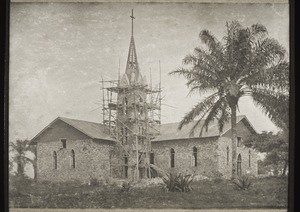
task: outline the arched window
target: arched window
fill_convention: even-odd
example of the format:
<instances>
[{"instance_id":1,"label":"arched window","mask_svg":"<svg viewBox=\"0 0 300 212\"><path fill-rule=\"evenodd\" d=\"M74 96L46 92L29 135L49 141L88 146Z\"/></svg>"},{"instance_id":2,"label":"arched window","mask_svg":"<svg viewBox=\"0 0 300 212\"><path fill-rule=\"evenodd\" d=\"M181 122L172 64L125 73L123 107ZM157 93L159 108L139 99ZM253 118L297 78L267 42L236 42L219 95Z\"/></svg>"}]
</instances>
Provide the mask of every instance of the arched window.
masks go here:
<instances>
[{"instance_id":1,"label":"arched window","mask_svg":"<svg viewBox=\"0 0 300 212\"><path fill-rule=\"evenodd\" d=\"M229 148L228 145L226 149L227 153L226 156L227 154L227 166L229 163Z\"/></svg>"},{"instance_id":2,"label":"arched window","mask_svg":"<svg viewBox=\"0 0 300 212\"><path fill-rule=\"evenodd\" d=\"M55 150L53 153L53 165L54 169L57 169L57 154Z\"/></svg>"},{"instance_id":3,"label":"arched window","mask_svg":"<svg viewBox=\"0 0 300 212\"><path fill-rule=\"evenodd\" d=\"M173 148L171 148L170 153L170 162L171 168L175 167L175 152Z\"/></svg>"},{"instance_id":4,"label":"arched window","mask_svg":"<svg viewBox=\"0 0 300 212\"><path fill-rule=\"evenodd\" d=\"M197 148L195 147L193 147L193 160L194 162L193 164L196 168L197 164Z\"/></svg>"},{"instance_id":5,"label":"arched window","mask_svg":"<svg viewBox=\"0 0 300 212\"><path fill-rule=\"evenodd\" d=\"M240 154L239 153L237 160L237 175L240 176L242 175L242 169L241 171L242 166L241 168L242 159Z\"/></svg>"},{"instance_id":6,"label":"arched window","mask_svg":"<svg viewBox=\"0 0 300 212\"><path fill-rule=\"evenodd\" d=\"M73 149L72 148L70 156L71 160L71 168L75 168L75 153Z\"/></svg>"},{"instance_id":7,"label":"arched window","mask_svg":"<svg viewBox=\"0 0 300 212\"><path fill-rule=\"evenodd\" d=\"M249 150L249 169L251 166L251 150Z\"/></svg>"}]
</instances>

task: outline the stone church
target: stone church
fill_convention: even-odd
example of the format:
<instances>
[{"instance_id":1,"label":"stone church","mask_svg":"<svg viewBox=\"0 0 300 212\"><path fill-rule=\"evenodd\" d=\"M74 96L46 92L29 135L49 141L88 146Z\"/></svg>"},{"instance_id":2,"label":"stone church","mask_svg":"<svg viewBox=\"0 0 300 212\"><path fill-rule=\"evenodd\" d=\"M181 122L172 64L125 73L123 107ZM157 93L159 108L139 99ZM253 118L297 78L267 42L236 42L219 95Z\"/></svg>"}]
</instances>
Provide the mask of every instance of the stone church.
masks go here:
<instances>
[{"instance_id":1,"label":"stone church","mask_svg":"<svg viewBox=\"0 0 300 212\"><path fill-rule=\"evenodd\" d=\"M133 33L133 12L132 16L132 31L127 62L125 72L117 81L115 85L106 88L107 92L111 92L109 96L115 95L115 102L111 98L107 100L107 104L102 106L107 115L107 120L103 114L103 123L98 123L61 117L55 119L30 141L37 149L37 180L61 181L78 180L86 183L90 178L102 179L113 178L134 180L159 176L156 167L167 172L174 171L189 174L201 175L209 177L222 176L226 178L231 178L232 162L232 152L230 123L225 124L222 134L218 129L217 123L212 123L207 130L199 137L200 129L193 134L196 136L190 136L190 131L194 123L184 126L182 130L178 130L178 123L161 124L159 120L153 118L154 110L160 110L160 96L157 102L153 102L153 93L160 93L161 89L155 90L148 86L144 76L142 76L138 63ZM249 174L257 176L257 152L242 145L243 138L256 133L248 119L244 116L237 116L237 175Z\"/></svg>"}]
</instances>

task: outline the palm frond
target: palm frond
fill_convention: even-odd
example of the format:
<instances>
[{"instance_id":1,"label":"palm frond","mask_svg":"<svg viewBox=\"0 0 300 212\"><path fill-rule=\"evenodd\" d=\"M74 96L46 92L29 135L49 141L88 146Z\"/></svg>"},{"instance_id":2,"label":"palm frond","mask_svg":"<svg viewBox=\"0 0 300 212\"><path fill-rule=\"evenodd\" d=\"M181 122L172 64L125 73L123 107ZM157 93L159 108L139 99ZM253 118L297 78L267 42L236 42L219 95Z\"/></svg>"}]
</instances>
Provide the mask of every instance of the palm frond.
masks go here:
<instances>
[{"instance_id":1,"label":"palm frond","mask_svg":"<svg viewBox=\"0 0 300 212\"><path fill-rule=\"evenodd\" d=\"M283 129L288 129L289 123L289 95L287 94L280 93L276 91L266 89L257 87L253 88L252 86L252 97L255 104L261 108L274 124Z\"/></svg>"},{"instance_id":2,"label":"palm frond","mask_svg":"<svg viewBox=\"0 0 300 212\"><path fill-rule=\"evenodd\" d=\"M191 111L186 114L180 123L178 127L179 130L181 130L183 126L189 123L194 120L195 117L200 116L206 113L215 103L219 98L219 94L217 93L215 93L206 98L201 102L196 105Z\"/></svg>"},{"instance_id":3,"label":"palm frond","mask_svg":"<svg viewBox=\"0 0 300 212\"><path fill-rule=\"evenodd\" d=\"M277 89L289 91L289 63L286 61L281 61L281 62L277 64L266 69L262 69L259 71L255 73L245 76L241 79L240 83L245 83L251 86L256 85L258 85L266 87L273 87Z\"/></svg>"},{"instance_id":4,"label":"palm frond","mask_svg":"<svg viewBox=\"0 0 300 212\"><path fill-rule=\"evenodd\" d=\"M224 103L225 100L226 102L226 97L221 97L213 106L207 116L204 122L202 127L201 128L199 136L201 136L205 127L205 129L206 133L208 130L208 128L209 124L216 120L219 117L221 108Z\"/></svg>"},{"instance_id":5,"label":"palm frond","mask_svg":"<svg viewBox=\"0 0 300 212\"><path fill-rule=\"evenodd\" d=\"M261 24L260 24L256 23L258 24L253 24L250 29L250 36L252 41L257 40L255 39L259 40L264 38L268 33L268 32L265 26Z\"/></svg>"},{"instance_id":6,"label":"palm frond","mask_svg":"<svg viewBox=\"0 0 300 212\"><path fill-rule=\"evenodd\" d=\"M208 30L202 30L199 35L199 37L203 43L205 43L208 47L210 51L211 53L212 51L212 53L217 51L221 49L222 47L221 43L218 41L216 37L211 34Z\"/></svg>"}]
</instances>

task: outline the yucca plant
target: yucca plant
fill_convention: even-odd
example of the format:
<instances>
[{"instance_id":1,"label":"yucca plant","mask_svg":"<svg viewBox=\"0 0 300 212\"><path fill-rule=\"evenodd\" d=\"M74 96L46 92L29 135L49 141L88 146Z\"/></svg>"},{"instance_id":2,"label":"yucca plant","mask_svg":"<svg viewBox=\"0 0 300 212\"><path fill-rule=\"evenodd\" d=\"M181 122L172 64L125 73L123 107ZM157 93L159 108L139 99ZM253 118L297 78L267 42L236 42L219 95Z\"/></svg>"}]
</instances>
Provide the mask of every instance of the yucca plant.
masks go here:
<instances>
[{"instance_id":1,"label":"yucca plant","mask_svg":"<svg viewBox=\"0 0 300 212\"><path fill-rule=\"evenodd\" d=\"M177 185L178 189L182 192L187 192L192 191L191 184L193 180L193 179L192 175L188 175L184 176L181 174L179 174L178 177L177 181Z\"/></svg>"},{"instance_id":2,"label":"yucca plant","mask_svg":"<svg viewBox=\"0 0 300 212\"><path fill-rule=\"evenodd\" d=\"M177 185L178 175L174 173L170 172L172 173L169 173L162 177L163 181L165 185L166 190L169 191L173 192L177 190L178 190Z\"/></svg>"},{"instance_id":3,"label":"yucca plant","mask_svg":"<svg viewBox=\"0 0 300 212\"><path fill-rule=\"evenodd\" d=\"M233 183L240 189L244 190L248 190L252 184L251 178L247 176L243 176L239 177L233 180Z\"/></svg>"},{"instance_id":4,"label":"yucca plant","mask_svg":"<svg viewBox=\"0 0 300 212\"><path fill-rule=\"evenodd\" d=\"M170 173L162 177L162 178L165 185L165 189L168 191L175 192L175 191L180 192L188 192L192 190L191 186L190 185L193 180L192 175L185 175L185 176L180 173L178 174L174 173Z\"/></svg>"}]
</instances>

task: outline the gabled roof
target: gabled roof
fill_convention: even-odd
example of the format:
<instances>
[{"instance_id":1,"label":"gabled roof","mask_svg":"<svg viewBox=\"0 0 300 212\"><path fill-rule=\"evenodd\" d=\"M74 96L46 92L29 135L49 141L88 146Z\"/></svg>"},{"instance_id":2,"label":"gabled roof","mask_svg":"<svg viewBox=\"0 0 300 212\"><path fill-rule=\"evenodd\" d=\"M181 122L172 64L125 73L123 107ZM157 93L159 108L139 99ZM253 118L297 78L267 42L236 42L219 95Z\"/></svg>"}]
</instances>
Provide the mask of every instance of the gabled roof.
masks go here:
<instances>
[{"instance_id":1,"label":"gabled roof","mask_svg":"<svg viewBox=\"0 0 300 212\"><path fill-rule=\"evenodd\" d=\"M195 138L199 138L201 128L204 122L204 120L202 120L199 126L195 131L194 135L190 136L190 131L194 125L195 125L196 121L194 121L186 125L180 130L178 130L179 122L175 123L162 124L161 126L160 135L157 136L153 141L175 140L180 139ZM200 138L213 137L218 136L222 136L231 129L230 119L224 126L223 131L221 134L219 131L218 124L216 121L210 124L207 131L204 129ZM252 133L256 133L255 129L253 127L249 121L246 117L247 116L241 115L243 116L237 116L237 123L242 122L245 124Z\"/></svg>"},{"instance_id":2,"label":"gabled roof","mask_svg":"<svg viewBox=\"0 0 300 212\"><path fill-rule=\"evenodd\" d=\"M62 117L58 117L47 126L30 141L34 142L42 133L53 125L59 120L60 120L81 132L89 137L93 139L98 139L102 140L115 141L109 134L106 127L103 124L92 122L80 120L66 118ZM161 134L151 141L159 141L172 140L192 138L199 138L200 130L204 120L203 120L199 127L195 131L194 135L190 137L190 131L196 122L196 121L192 122L185 126L180 130L178 130L179 122L175 123L169 123L161 125L160 133ZM219 132L218 123L216 122L210 124L207 131L203 130L201 138L221 136L223 135L231 129L230 122L229 120L224 126L222 134ZM257 133L249 121L246 116L242 115L243 116L237 116L237 124L242 121L248 129L253 133Z\"/></svg>"},{"instance_id":3,"label":"gabled roof","mask_svg":"<svg viewBox=\"0 0 300 212\"><path fill-rule=\"evenodd\" d=\"M102 124L93 122L66 118L62 117L58 117L47 126L30 141L32 142L38 138L44 131L53 125L59 120L60 120L67 124L86 135L89 137L93 139L98 139L105 140L114 141L114 140L109 134L105 132L107 127Z\"/></svg>"}]
</instances>

